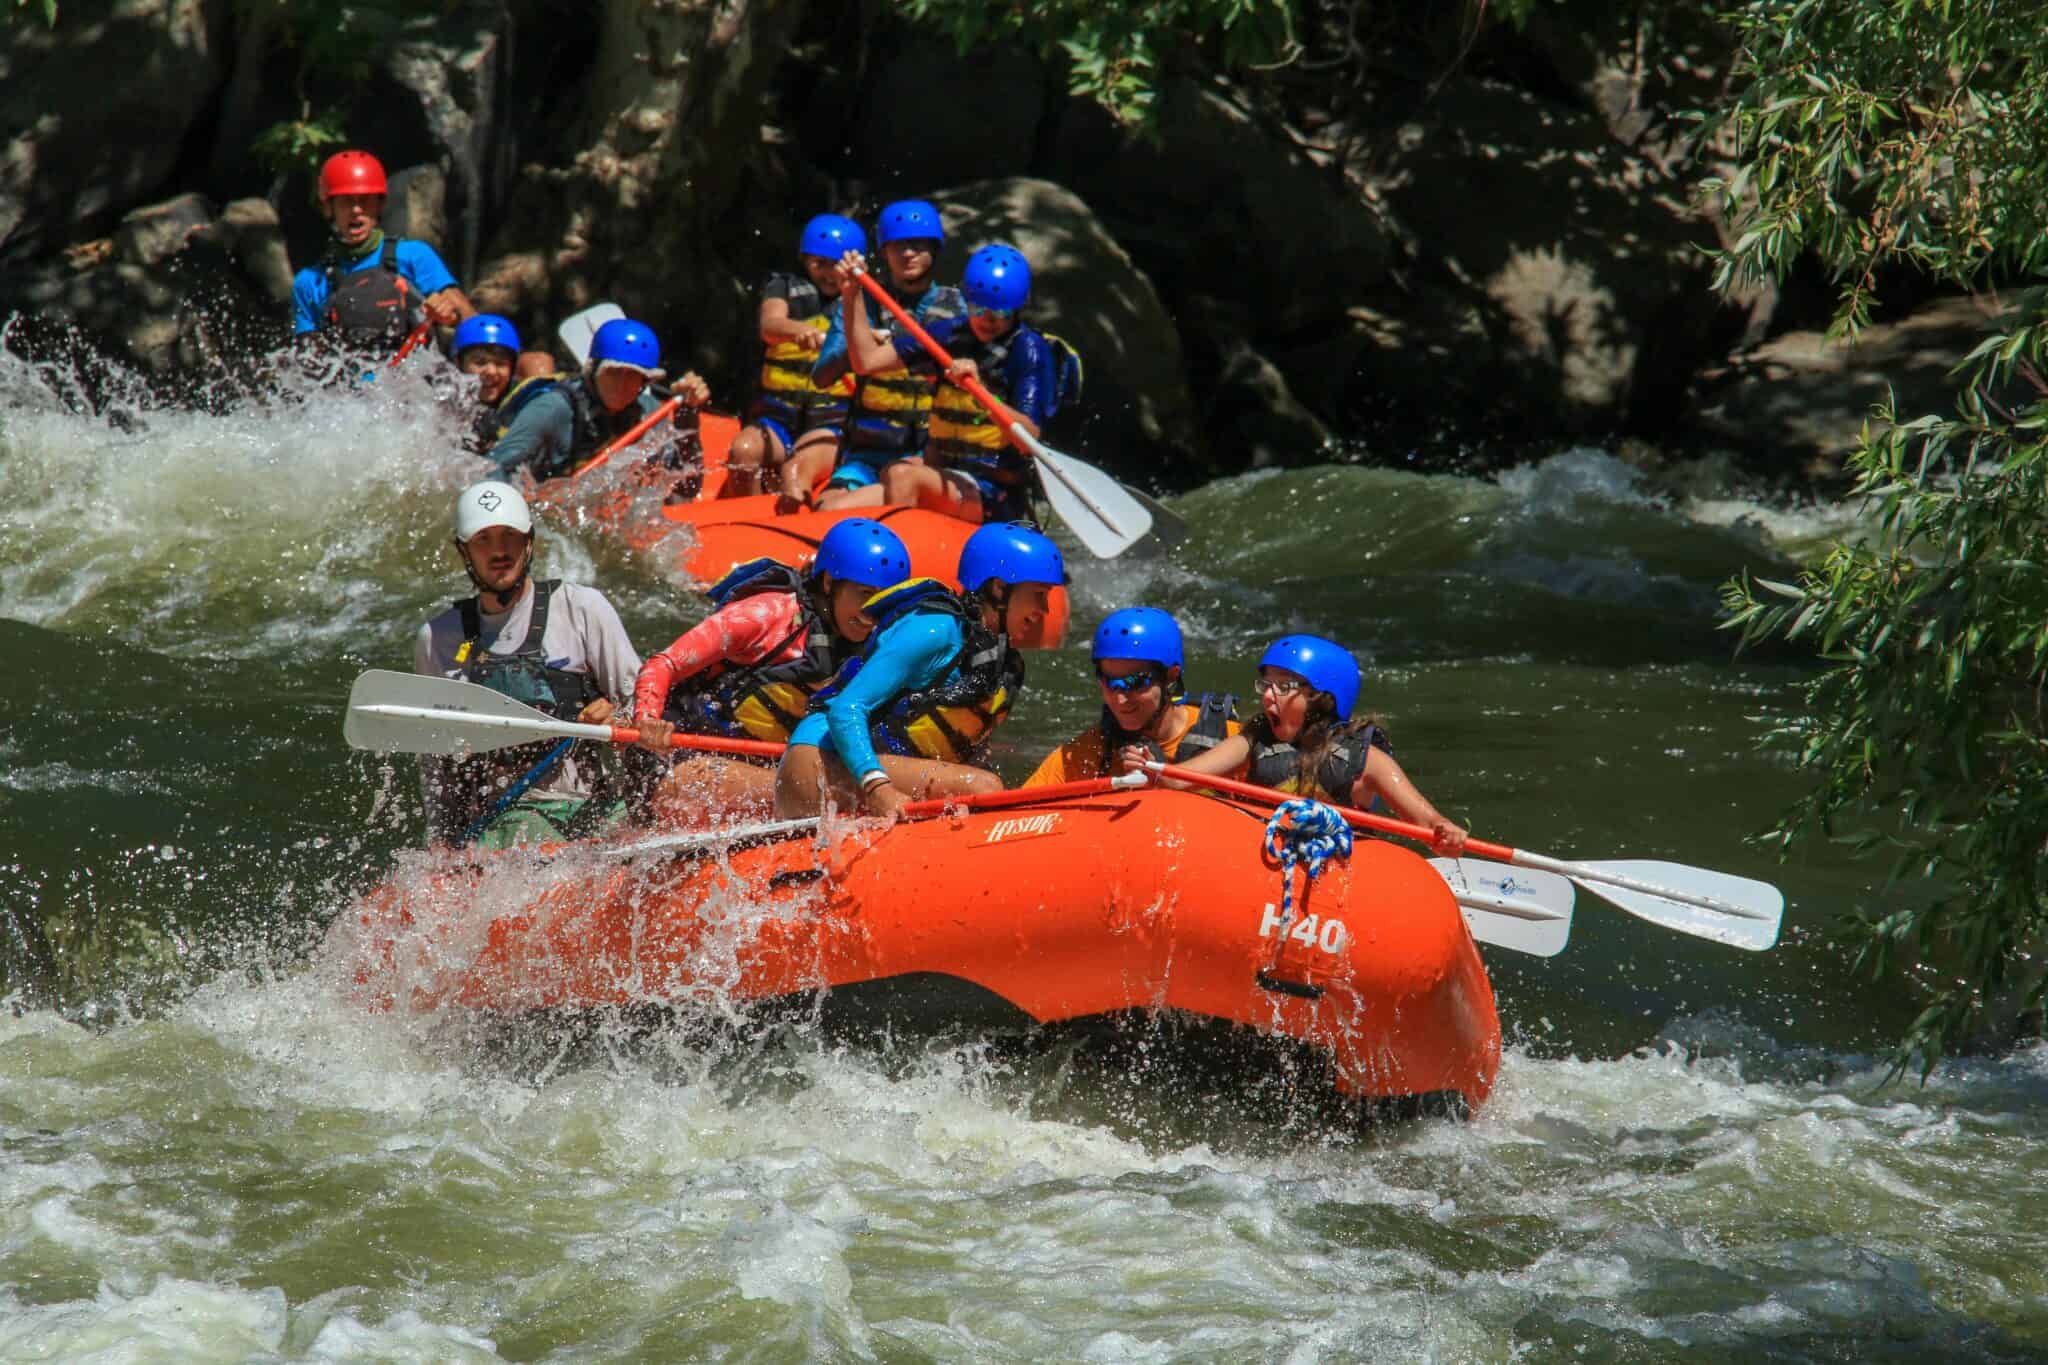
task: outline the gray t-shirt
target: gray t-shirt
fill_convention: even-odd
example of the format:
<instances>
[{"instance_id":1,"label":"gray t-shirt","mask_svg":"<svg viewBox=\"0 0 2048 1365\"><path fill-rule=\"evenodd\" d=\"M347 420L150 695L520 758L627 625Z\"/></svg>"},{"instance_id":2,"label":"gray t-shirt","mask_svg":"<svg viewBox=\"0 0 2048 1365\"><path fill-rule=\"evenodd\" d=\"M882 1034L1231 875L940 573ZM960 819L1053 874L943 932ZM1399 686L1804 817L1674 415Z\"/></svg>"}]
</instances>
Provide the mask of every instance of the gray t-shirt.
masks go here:
<instances>
[{"instance_id":1,"label":"gray t-shirt","mask_svg":"<svg viewBox=\"0 0 2048 1365\"><path fill-rule=\"evenodd\" d=\"M597 589L563 582L553 592L541 646L547 666L592 675L600 691L622 708L630 703L641 662L615 609ZM460 678L464 671L455 656L465 639L460 611L452 606L420 627L415 640L415 671L422 675ZM480 646L489 654L516 655L530 627L535 597L532 580L508 613L480 612ZM536 798L576 798L590 795L587 774L580 770L573 753L527 793ZM434 799L434 781L425 784L430 802Z\"/></svg>"}]
</instances>

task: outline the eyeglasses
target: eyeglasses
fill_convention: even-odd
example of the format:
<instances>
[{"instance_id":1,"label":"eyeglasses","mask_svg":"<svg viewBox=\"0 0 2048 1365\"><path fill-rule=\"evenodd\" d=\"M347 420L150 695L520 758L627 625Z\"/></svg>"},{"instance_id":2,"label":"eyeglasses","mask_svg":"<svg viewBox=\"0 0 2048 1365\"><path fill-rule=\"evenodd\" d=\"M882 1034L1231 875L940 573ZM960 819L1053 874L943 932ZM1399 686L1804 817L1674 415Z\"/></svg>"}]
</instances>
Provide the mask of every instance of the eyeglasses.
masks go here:
<instances>
[{"instance_id":1,"label":"eyeglasses","mask_svg":"<svg viewBox=\"0 0 2048 1365\"><path fill-rule=\"evenodd\" d=\"M1290 697L1307 689L1309 685L1307 681L1298 677L1270 677L1262 675L1256 678L1255 687L1259 693L1270 692L1283 699Z\"/></svg>"},{"instance_id":2,"label":"eyeglasses","mask_svg":"<svg viewBox=\"0 0 2048 1365\"><path fill-rule=\"evenodd\" d=\"M1016 309L994 309L971 303L966 306L969 318L991 319L998 321L1008 321L1016 317Z\"/></svg>"},{"instance_id":3,"label":"eyeglasses","mask_svg":"<svg viewBox=\"0 0 2048 1365\"><path fill-rule=\"evenodd\" d=\"M896 247L899 251L928 255L935 255L940 245L932 239L899 239L886 245Z\"/></svg>"},{"instance_id":4,"label":"eyeglasses","mask_svg":"<svg viewBox=\"0 0 2048 1365\"><path fill-rule=\"evenodd\" d=\"M1118 676L1112 676L1098 667L1096 671L1099 682L1110 691L1120 693L1143 691L1161 684L1163 677L1162 671L1154 669L1145 669Z\"/></svg>"}]
</instances>

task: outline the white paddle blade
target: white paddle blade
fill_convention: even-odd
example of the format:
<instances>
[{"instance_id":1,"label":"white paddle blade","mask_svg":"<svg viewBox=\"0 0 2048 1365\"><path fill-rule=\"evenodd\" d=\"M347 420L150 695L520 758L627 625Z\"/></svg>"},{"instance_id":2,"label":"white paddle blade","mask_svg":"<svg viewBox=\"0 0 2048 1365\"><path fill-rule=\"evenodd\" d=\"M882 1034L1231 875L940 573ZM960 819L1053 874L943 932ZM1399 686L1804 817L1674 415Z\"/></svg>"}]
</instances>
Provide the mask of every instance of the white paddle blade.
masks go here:
<instances>
[{"instance_id":1,"label":"white paddle blade","mask_svg":"<svg viewBox=\"0 0 2048 1365\"><path fill-rule=\"evenodd\" d=\"M1033 441L1029 442L1040 477L1041 486L1054 513L1068 526L1091 554L1100 559L1114 558L1151 532L1152 516L1123 486L1099 469Z\"/></svg>"},{"instance_id":2,"label":"white paddle blade","mask_svg":"<svg viewBox=\"0 0 2048 1365\"><path fill-rule=\"evenodd\" d=\"M1729 909L1715 909L1670 899L1633 888L1618 887L1589 877L1579 883L1631 914L1662 927L1748 951L1767 951L1778 939L1785 901L1779 889L1760 881L1692 866L1654 860L1616 860L1576 864L1584 871L1617 875L1685 895L1718 902Z\"/></svg>"},{"instance_id":3,"label":"white paddle blade","mask_svg":"<svg viewBox=\"0 0 2048 1365\"><path fill-rule=\"evenodd\" d=\"M595 332L607 322L623 319L626 315L618 305L607 302L594 305L565 319L558 325L557 336L579 366L588 361L591 342Z\"/></svg>"},{"instance_id":4,"label":"white paddle blade","mask_svg":"<svg viewBox=\"0 0 2048 1365\"><path fill-rule=\"evenodd\" d=\"M370 670L359 676L352 689L343 734L350 747L375 751L458 757L529 742L542 736L565 736L603 727L567 725L510 697L478 685L457 680L384 670Z\"/></svg>"},{"instance_id":5,"label":"white paddle blade","mask_svg":"<svg viewBox=\"0 0 2048 1365\"><path fill-rule=\"evenodd\" d=\"M1453 891L1476 941L1541 957L1555 956L1567 946L1575 895L1569 880L1553 874L1476 859L1433 858L1429 860Z\"/></svg>"}]
</instances>

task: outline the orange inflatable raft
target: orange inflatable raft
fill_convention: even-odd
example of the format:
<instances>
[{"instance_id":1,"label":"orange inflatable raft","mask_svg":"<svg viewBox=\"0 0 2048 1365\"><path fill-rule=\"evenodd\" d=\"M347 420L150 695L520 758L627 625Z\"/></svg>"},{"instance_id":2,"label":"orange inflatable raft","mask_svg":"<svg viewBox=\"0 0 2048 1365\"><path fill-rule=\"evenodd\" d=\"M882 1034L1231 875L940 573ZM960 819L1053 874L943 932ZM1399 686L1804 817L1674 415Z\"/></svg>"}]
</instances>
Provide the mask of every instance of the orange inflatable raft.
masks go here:
<instances>
[{"instance_id":1,"label":"orange inflatable raft","mask_svg":"<svg viewBox=\"0 0 2048 1365\"><path fill-rule=\"evenodd\" d=\"M1470 1110L1487 1098L1499 1068L1501 1040L1491 985L1451 890L1420 856L1365 837L1312 881L1297 870L1291 920L1282 923L1280 872L1264 848L1265 812L1184 791L1141 790L1035 800L893 825L856 821L822 844L813 831L781 832L714 848L698 835L485 857L458 870L382 886L339 924L358 982L373 1006L422 1011L452 1006L499 1014L644 1004L783 1000L878 983L945 982L992 994L1040 1024L1172 1010L1299 1044L1317 1055L1340 1097L1372 1104Z\"/></svg>"},{"instance_id":2,"label":"orange inflatable raft","mask_svg":"<svg viewBox=\"0 0 2048 1365\"><path fill-rule=\"evenodd\" d=\"M774 495L731 498L717 496L725 481L725 455L739 424L736 418L706 412L699 419L706 468L702 490L694 501L662 507L661 516L668 522L689 527L693 536L680 561L683 571L701 587L716 582L735 565L764 555L791 562L811 556L825 533L840 520L865 515L883 521L903 539L911 555L914 574L952 581L960 549L977 525L941 513L908 507L850 509L832 512L802 511L778 516Z\"/></svg>"}]
</instances>

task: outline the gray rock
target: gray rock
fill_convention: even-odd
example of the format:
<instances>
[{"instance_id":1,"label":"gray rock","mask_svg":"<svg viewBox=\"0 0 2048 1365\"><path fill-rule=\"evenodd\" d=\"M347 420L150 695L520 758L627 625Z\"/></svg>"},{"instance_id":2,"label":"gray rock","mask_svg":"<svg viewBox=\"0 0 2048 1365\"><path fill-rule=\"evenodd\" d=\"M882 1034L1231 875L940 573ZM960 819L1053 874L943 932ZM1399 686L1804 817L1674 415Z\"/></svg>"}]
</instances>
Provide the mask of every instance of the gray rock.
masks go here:
<instances>
[{"instance_id":1,"label":"gray rock","mask_svg":"<svg viewBox=\"0 0 2048 1365\"><path fill-rule=\"evenodd\" d=\"M440 252L445 250L447 235L446 205L447 179L437 166L420 165L405 168L388 177L389 191L381 225L388 236L422 240Z\"/></svg>"},{"instance_id":2,"label":"gray rock","mask_svg":"<svg viewBox=\"0 0 2048 1365\"><path fill-rule=\"evenodd\" d=\"M10 130L0 162L0 256L54 249L160 189L175 166L186 133L202 118L226 72L222 51L229 0L67 0L54 28L26 10L0 25L0 126Z\"/></svg>"},{"instance_id":3,"label":"gray rock","mask_svg":"<svg viewBox=\"0 0 2048 1365\"><path fill-rule=\"evenodd\" d=\"M1027 177L981 181L932 194L947 221L948 245L939 269L942 279L957 279L971 250L996 240L1017 246L1033 264L1033 294L1027 315L1034 325L1062 336L1081 354L1086 371L1086 393L1078 411L1062 418L1060 430L1074 432L1072 453L1141 478L1171 474L1165 462L1198 446L1178 333L1150 281L1076 194L1051 182Z\"/></svg>"},{"instance_id":4,"label":"gray rock","mask_svg":"<svg viewBox=\"0 0 2048 1365\"><path fill-rule=\"evenodd\" d=\"M200 194L184 194L162 202L135 209L123 217L115 234L115 254L121 261L136 266L155 266L185 251L193 235L208 228L217 216L214 206Z\"/></svg>"},{"instance_id":5,"label":"gray rock","mask_svg":"<svg viewBox=\"0 0 2048 1365\"><path fill-rule=\"evenodd\" d=\"M277 213L267 200L251 198L232 201L222 212L216 228L241 273L280 313L291 305L293 273Z\"/></svg>"},{"instance_id":6,"label":"gray rock","mask_svg":"<svg viewBox=\"0 0 2048 1365\"><path fill-rule=\"evenodd\" d=\"M1903 418L1953 411L1958 386L1950 371L1982 340L1992 320L1971 298L1936 299L1899 320L1869 326L1854 345L1829 340L1823 331L1790 331L1738 356L1728 366L1702 373L1695 422L1698 434L1741 447L1802 458L1807 474L1821 477L1836 471L1880 403L1891 393Z\"/></svg>"},{"instance_id":7,"label":"gray rock","mask_svg":"<svg viewBox=\"0 0 2048 1365\"><path fill-rule=\"evenodd\" d=\"M1159 89L1155 138L1119 129L1092 105L1069 104L1058 130L1052 177L1085 198L1137 258L1153 266L1170 298L1194 290L1224 299L1274 332L1283 332L1341 321L1352 296L1382 279L1395 254L1383 223L1338 173L1319 167L1282 129L1259 120L1222 86L1171 77Z\"/></svg>"},{"instance_id":8,"label":"gray rock","mask_svg":"<svg viewBox=\"0 0 2048 1365\"><path fill-rule=\"evenodd\" d=\"M1605 431L1635 424L1667 425L1689 378L1712 352L1717 309L1702 253L1713 233L1682 204L1683 191L1644 159L1612 142L1601 119L1504 86L1468 80L1447 84L1424 118L1405 127L1380 191L1421 269L1406 287L1375 289L1358 300L1372 317L1374 333L1394 343L1361 351L1362 378L1374 388L1426 401L1473 401L1570 428Z\"/></svg>"}]
</instances>

